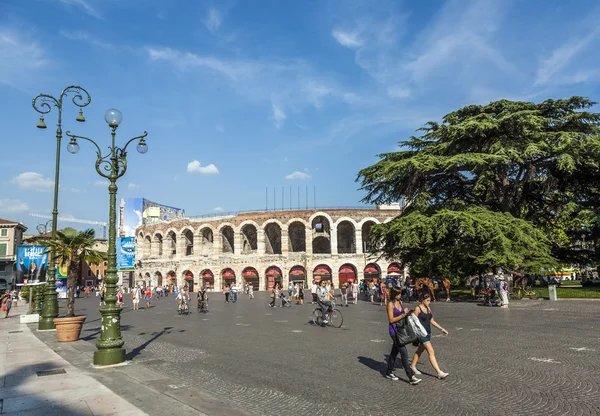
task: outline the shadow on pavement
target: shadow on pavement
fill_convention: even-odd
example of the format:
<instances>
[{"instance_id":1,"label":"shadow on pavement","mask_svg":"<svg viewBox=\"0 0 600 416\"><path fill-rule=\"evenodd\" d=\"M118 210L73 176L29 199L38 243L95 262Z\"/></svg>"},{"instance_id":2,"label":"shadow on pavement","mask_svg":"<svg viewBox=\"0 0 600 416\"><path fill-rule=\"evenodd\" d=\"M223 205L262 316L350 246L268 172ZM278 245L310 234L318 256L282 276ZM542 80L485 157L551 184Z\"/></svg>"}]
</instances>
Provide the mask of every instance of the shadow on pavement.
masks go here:
<instances>
[{"instance_id":1,"label":"shadow on pavement","mask_svg":"<svg viewBox=\"0 0 600 416\"><path fill-rule=\"evenodd\" d=\"M80 337L80 340L86 341L90 341L96 338L101 332L101 327L95 327L97 328L92 328L84 329L83 331L85 332L94 331L94 332L83 337ZM128 331L131 327L131 325L121 325L120 328L121 332Z\"/></svg>"},{"instance_id":2,"label":"shadow on pavement","mask_svg":"<svg viewBox=\"0 0 600 416\"><path fill-rule=\"evenodd\" d=\"M373 370L379 372L384 377L387 369L387 365L385 362L379 361L378 361L369 357L359 356L358 358L357 356L359 363L360 363L368 367ZM386 354L386 363L388 358Z\"/></svg>"},{"instance_id":3,"label":"shadow on pavement","mask_svg":"<svg viewBox=\"0 0 600 416\"><path fill-rule=\"evenodd\" d=\"M42 414L46 416L61 415L70 415L79 416L92 414L86 402L80 397L67 397L64 391L42 388L49 382L55 381L58 386L70 376L65 372L44 376L40 376L38 372L57 370L64 370L52 362L43 362L35 365L25 365L17 369L10 371L5 374L2 398L2 413L15 414Z\"/></svg>"},{"instance_id":4,"label":"shadow on pavement","mask_svg":"<svg viewBox=\"0 0 600 416\"><path fill-rule=\"evenodd\" d=\"M158 338L164 334L169 334L174 327L166 327L161 331L152 333L153 337L148 340L142 344L132 350L126 354L126 360L132 360L139 355L140 355L143 350L150 344ZM178 332L185 332L185 330L181 330Z\"/></svg>"}]
</instances>

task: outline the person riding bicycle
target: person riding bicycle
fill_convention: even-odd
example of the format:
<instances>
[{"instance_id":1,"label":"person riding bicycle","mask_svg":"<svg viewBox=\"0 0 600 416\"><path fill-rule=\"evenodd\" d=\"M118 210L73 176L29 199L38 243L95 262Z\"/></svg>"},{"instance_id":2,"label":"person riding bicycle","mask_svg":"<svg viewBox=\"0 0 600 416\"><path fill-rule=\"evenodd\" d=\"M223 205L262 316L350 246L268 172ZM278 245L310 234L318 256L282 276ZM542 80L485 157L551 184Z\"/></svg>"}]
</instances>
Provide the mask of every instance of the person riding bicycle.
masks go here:
<instances>
[{"instance_id":1,"label":"person riding bicycle","mask_svg":"<svg viewBox=\"0 0 600 416\"><path fill-rule=\"evenodd\" d=\"M326 283L323 279L317 289L317 297L318 303L321 308L322 312L322 316L323 326L328 324L326 317L327 310L332 307L332 303L329 299L329 293L326 288Z\"/></svg>"}]
</instances>

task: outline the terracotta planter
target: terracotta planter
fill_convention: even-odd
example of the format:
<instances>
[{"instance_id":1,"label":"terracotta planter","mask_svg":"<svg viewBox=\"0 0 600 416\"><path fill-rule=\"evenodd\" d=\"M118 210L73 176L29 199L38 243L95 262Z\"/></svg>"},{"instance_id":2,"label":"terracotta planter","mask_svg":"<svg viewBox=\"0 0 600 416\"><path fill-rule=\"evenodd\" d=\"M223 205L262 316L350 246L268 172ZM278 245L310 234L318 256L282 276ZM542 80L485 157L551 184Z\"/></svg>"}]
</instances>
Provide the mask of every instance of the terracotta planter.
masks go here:
<instances>
[{"instance_id":1,"label":"terracotta planter","mask_svg":"<svg viewBox=\"0 0 600 416\"><path fill-rule=\"evenodd\" d=\"M76 316L74 317L54 318L54 323L56 328L57 338L59 342L70 342L78 340L80 335L83 324L87 316Z\"/></svg>"}]
</instances>

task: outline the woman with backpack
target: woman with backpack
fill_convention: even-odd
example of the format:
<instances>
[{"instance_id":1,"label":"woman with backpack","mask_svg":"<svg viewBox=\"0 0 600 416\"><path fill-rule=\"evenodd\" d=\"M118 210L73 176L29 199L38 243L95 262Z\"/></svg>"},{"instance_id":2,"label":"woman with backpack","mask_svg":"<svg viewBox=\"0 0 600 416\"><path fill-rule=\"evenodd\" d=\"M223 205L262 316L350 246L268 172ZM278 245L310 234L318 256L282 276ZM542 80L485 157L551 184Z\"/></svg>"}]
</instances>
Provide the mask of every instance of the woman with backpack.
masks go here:
<instances>
[{"instance_id":1,"label":"woman with backpack","mask_svg":"<svg viewBox=\"0 0 600 416\"><path fill-rule=\"evenodd\" d=\"M389 324L389 333L393 341L393 346L388 359L388 364L386 374L386 378L396 381L400 380L394 373L394 365L399 352L400 353L402 365L405 371L411 385L415 385L422 381L414 375L415 373L409 364L408 353L405 345L399 345L396 335L396 331L397 323L407 316L410 313L408 308L403 307L401 300L401 289L397 287L392 287L390 295L390 300L387 305L387 312Z\"/></svg>"}]
</instances>

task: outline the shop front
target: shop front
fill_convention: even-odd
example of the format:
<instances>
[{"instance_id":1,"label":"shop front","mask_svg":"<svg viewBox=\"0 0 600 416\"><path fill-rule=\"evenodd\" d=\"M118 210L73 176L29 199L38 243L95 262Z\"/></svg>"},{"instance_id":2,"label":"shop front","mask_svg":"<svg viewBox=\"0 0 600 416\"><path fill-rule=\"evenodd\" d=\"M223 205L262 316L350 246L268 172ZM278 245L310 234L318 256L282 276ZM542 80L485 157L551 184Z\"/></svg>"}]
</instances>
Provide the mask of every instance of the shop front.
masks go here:
<instances>
[{"instance_id":1,"label":"shop front","mask_svg":"<svg viewBox=\"0 0 600 416\"><path fill-rule=\"evenodd\" d=\"M212 271L208 269L207 269L201 272L202 279L202 286L207 290L213 290L215 284L214 279L214 275Z\"/></svg>"},{"instance_id":2,"label":"shop front","mask_svg":"<svg viewBox=\"0 0 600 416\"><path fill-rule=\"evenodd\" d=\"M252 285L254 291L260 290L259 289L259 278L257 270L251 267L247 267L249 268L244 269L242 274L243 274L244 283L246 284L248 283Z\"/></svg>"},{"instance_id":3,"label":"shop front","mask_svg":"<svg viewBox=\"0 0 600 416\"><path fill-rule=\"evenodd\" d=\"M236 276L234 271L230 268L227 268L223 270L221 275L223 284L224 286L234 284L236 281Z\"/></svg>"},{"instance_id":4,"label":"shop front","mask_svg":"<svg viewBox=\"0 0 600 416\"><path fill-rule=\"evenodd\" d=\"M266 290L272 290L275 285L279 285L280 288L283 288L282 272L277 266L272 266L267 269L266 274Z\"/></svg>"},{"instance_id":5,"label":"shop front","mask_svg":"<svg viewBox=\"0 0 600 416\"><path fill-rule=\"evenodd\" d=\"M345 283L351 283L355 282L357 277L356 275L356 271L353 265L349 264L346 264L341 266L338 273L339 277L339 284L340 286Z\"/></svg>"},{"instance_id":6,"label":"shop front","mask_svg":"<svg viewBox=\"0 0 600 416\"><path fill-rule=\"evenodd\" d=\"M313 270L313 279L318 283L323 280L325 281L332 280L332 274L331 269L329 266L325 265L317 265Z\"/></svg>"}]
</instances>

